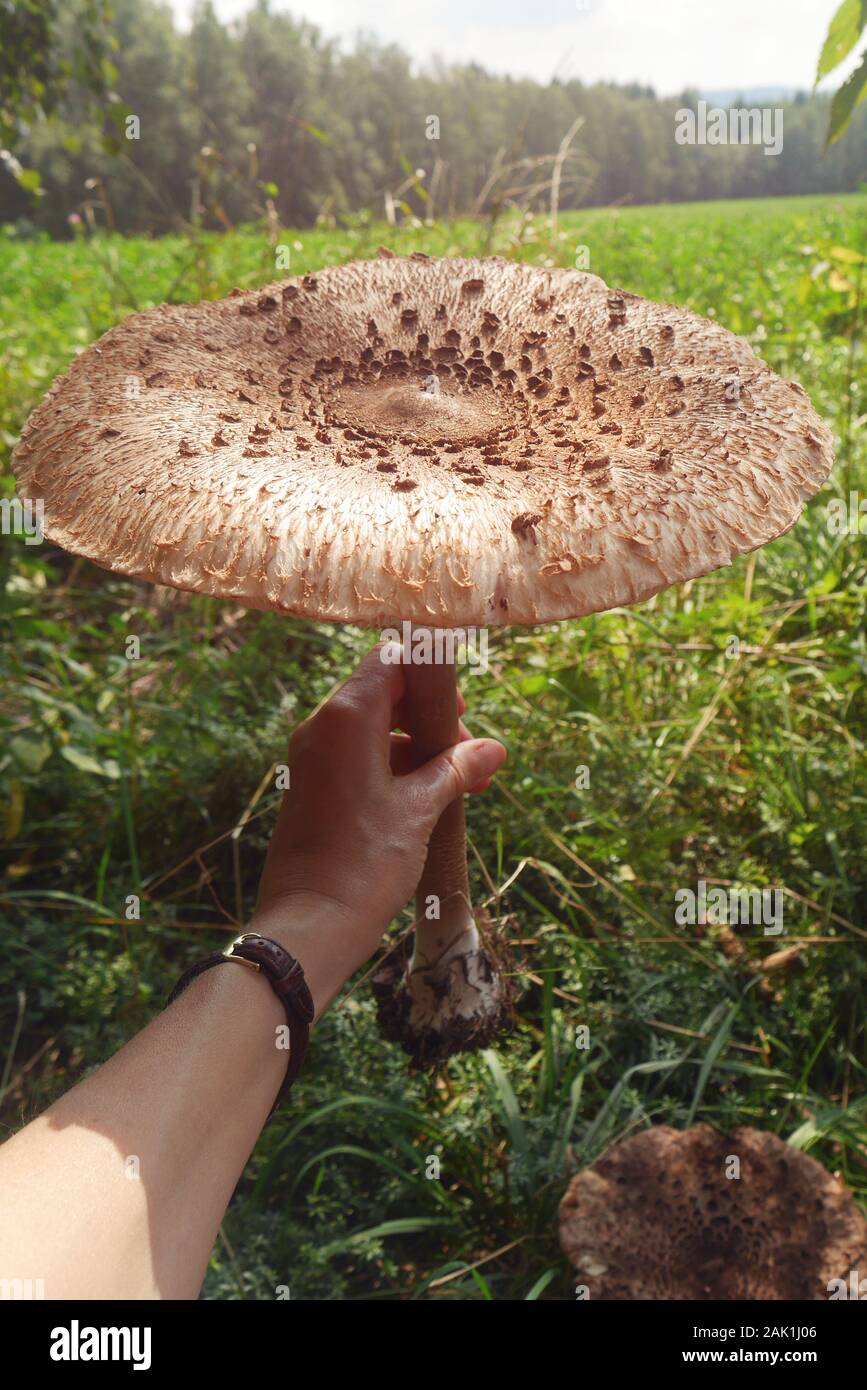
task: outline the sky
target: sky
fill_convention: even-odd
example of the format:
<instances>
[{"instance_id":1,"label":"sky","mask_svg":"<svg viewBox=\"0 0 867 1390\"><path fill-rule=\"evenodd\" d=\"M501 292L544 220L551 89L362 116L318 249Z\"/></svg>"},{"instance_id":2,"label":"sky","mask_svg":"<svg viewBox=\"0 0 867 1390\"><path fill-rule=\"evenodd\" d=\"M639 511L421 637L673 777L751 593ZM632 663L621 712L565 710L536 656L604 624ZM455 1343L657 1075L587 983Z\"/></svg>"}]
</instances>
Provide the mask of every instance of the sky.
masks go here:
<instances>
[{"instance_id":1,"label":"sky","mask_svg":"<svg viewBox=\"0 0 867 1390\"><path fill-rule=\"evenodd\" d=\"M348 48L359 30L402 46L420 66L435 55L454 61L476 61L491 71L547 81L554 73L588 82L603 81L650 84L660 95L671 95L691 86L703 90L764 87L811 89L818 55L838 0L272 0L272 8L314 21L330 37L339 37ZM213 0L221 20L236 19L249 8L249 0ZM169 0L179 22L186 28L195 0ZM857 55L821 86L835 88L857 63Z\"/></svg>"}]
</instances>

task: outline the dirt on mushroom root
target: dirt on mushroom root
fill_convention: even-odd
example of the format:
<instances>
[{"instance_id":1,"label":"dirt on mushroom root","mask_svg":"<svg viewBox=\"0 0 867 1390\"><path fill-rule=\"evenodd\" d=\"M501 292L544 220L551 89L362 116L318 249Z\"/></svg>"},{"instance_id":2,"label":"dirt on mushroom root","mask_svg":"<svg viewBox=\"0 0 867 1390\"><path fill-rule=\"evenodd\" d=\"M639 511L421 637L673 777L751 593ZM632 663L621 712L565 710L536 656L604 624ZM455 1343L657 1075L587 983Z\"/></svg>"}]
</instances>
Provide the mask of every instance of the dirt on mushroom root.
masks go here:
<instances>
[{"instance_id":1,"label":"dirt on mushroom root","mask_svg":"<svg viewBox=\"0 0 867 1390\"><path fill-rule=\"evenodd\" d=\"M477 911L475 919L482 945L470 954L478 963L479 972L491 982L496 980L499 993L499 1008L491 1012L453 1020L447 1032L432 1029L416 1030L411 1023L413 999L407 985L409 965L413 954L414 934L410 933L386 956L373 977L371 987L376 1002L379 1028L386 1041L398 1043L408 1056L412 1070L429 1070L442 1064L455 1054L481 1050L511 1031L515 1022L514 1004L520 964L506 937L517 929L517 920L512 913L495 920L483 911ZM448 990L448 976L436 982L435 971L424 972L432 989ZM459 967L466 972L468 956L452 958L448 968Z\"/></svg>"}]
</instances>

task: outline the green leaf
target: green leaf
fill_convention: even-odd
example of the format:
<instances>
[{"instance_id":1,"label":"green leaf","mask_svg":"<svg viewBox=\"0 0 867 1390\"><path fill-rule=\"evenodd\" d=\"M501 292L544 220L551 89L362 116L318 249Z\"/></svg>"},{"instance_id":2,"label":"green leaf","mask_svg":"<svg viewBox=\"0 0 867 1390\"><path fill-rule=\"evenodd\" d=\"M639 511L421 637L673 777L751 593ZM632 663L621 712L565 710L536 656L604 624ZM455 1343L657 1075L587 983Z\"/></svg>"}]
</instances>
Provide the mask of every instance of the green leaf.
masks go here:
<instances>
[{"instance_id":1,"label":"green leaf","mask_svg":"<svg viewBox=\"0 0 867 1390\"><path fill-rule=\"evenodd\" d=\"M487 1281L478 1269L471 1269L469 1273L479 1289L483 1297L487 1301L493 1301L493 1294Z\"/></svg>"},{"instance_id":2,"label":"green leaf","mask_svg":"<svg viewBox=\"0 0 867 1390\"><path fill-rule=\"evenodd\" d=\"M833 570L828 570L812 585L806 591L809 596L818 596L827 594L833 592L839 584L840 578L839 574Z\"/></svg>"},{"instance_id":3,"label":"green leaf","mask_svg":"<svg viewBox=\"0 0 867 1390\"><path fill-rule=\"evenodd\" d=\"M519 691L523 694L530 695L538 693L546 688L548 684L548 679L547 675L537 674L522 679L517 683Z\"/></svg>"},{"instance_id":4,"label":"green leaf","mask_svg":"<svg viewBox=\"0 0 867 1390\"><path fill-rule=\"evenodd\" d=\"M492 1050L485 1050L483 1057L491 1072L504 1114L506 1126L509 1133L512 1148L517 1156L525 1160L528 1158L528 1145L526 1132L515 1093L498 1057Z\"/></svg>"},{"instance_id":5,"label":"green leaf","mask_svg":"<svg viewBox=\"0 0 867 1390\"><path fill-rule=\"evenodd\" d=\"M828 135L825 148L834 143L844 132L848 125L855 107L867 96L867 50L865 50L858 67L835 94L832 100Z\"/></svg>"},{"instance_id":6,"label":"green leaf","mask_svg":"<svg viewBox=\"0 0 867 1390\"><path fill-rule=\"evenodd\" d=\"M536 1301L544 1290L555 1276L556 1271L552 1269L548 1269L539 1277L525 1297L525 1301Z\"/></svg>"},{"instance_id":7,"label":"green leaf","mask_svg":"<svg viewBox=\"0 0 867 1390\"><path fill-rule=\"evenodd\" d=\"M66 745L61 748L61 755L78 770L99 776L114 779L118 777L119 771L117 763L112 760L101 762L89 754L71 745Z\"/></svg>"},{"instance_id":8,"label":"green leaf","mask_svg":"<svg viewBox=\"0 0 867 1390\"><path fill-rule=\"evenodd\" d=\"M25 801L25 791L23 786L18 780L12 779L9 783L9 799L6 809L4 823L4 839L10 842L14 840L20 831L23 821Z\"/></svg>"},{"instance_id":9,"label":"green leaf","mask_svg":"<svg viewBox=\"0 0 867 1390\"><path fill-rule=\"evenodd\" d=\"M401 1218L381 1223L368 1229L355 1232L319 1249L319 1257L326 1257L349 1250L357 1245L395 1235L413 1234L449 1224L443 1218Z\"/></svg>"},{"instance_id":10,"label":"green leaf","mask_svg":"<svg viewBox=\"0 0 867 1390\"><path fill-rule=\"evenodd\" d=\"M711 1041L701 1065L693 1098L686 1122L686 1128L693 1124L707 1081L714 1066L728 1042L731 1031L740 1008L740 1002L731 1005L723 1015L719 1028ZM721 1011L722 1005L719 1010L714 1011L717 1016Z\"/></svg>"},{"instance_id":11,"label":"green leaf","mask_svg":"<svg viewBox=\"0 0 867 1390\"><path fill-rule=\"evenodd\" d=\"M9 751L20 770L26 773L35 774L39 772L51 756L52 748L50 741L33 733L23 733L11 739L9 746Z\"/></svg>"},{"instance_id":12,"label":"green leaf","mask_svg":"<svg viewBox=\"0 0 867 1390\"><path fill-rule=\"evenodd\" d=\"M295 1192L306 1174L321 1164L325 1164L330 1158L342 1155L359 1158L379 1166L401 1179L420 1182L422 1190L428 1191L432 1200L447 1204L448 1196L437 1183L428 1183L420 1166L417 1174L407 1174L406 1164L397 1162L387 1156L354 1144L340 1143L329 1147L314 1154L294 1175L289 1191L290 1198ZM417 1165L419 1161L418 1153L413 1153L413 1160Z\"/></svg>"},{"instance_id":13,"label":"green leaf","mask_svg":"<svg viewBox=\"0 0 867 1390\"><path fill-rule=\"evenodd\" d=\"M112 915L111 911L98 902L78 895L59 890L37 889L29 889L4 892L2 896L3 901L17 901L36 904L48 900L80 906L95 914L99 918L111 919Z\"/></svg>"},{"instance_id":14,"label":"green leaf","mask_svg":"<svg viewBox=\"0 0 867 1390\"><path fill-rule=\"evenodd\" d=\"M818 62L816 83L840 64L855 45L863 28L867 25L867 0L844 0L833 16Z\"/></svg>"},{"instance_id":15,"label":"green leaf","mask_svg":"<svg viewBox=\"0 0 867 1390\"><path fill-rule=\"evenodd\" d=\"M300 124L305 131L324 144L329 145L333 143L332 137L324 131L307 121L302 121Z\"/></svg>"},{"instance_id":16,"label":"green leaf","mask_svg":"<svg viewBox=\"0 0 867 1390\"><path fill-rule=\"evenodd\" d=\"M27 191L35 193L41 189L41 178L39 172L34 169L21 169L15 174L16 182Z\"/></svg>"}]
</instances>

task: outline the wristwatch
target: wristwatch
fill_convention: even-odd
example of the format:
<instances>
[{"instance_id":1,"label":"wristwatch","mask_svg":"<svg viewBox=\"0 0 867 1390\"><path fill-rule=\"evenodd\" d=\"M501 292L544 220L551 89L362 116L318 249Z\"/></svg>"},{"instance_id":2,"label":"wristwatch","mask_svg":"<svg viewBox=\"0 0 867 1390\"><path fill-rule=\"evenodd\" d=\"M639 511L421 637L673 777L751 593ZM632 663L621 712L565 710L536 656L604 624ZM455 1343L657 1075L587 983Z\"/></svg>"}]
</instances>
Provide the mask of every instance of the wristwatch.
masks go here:
<instances>
[{"instance_id":1,"label":"wristwatch","mask_svg":"<svg viewBox=\"0 0 867 1390\"><path fill-rule=\"evenodd\" d=\"M239 936L223 951L215 952L192 965L179 979L166 1002L169 1006L196 977L212 967L233 961L265 975L284 1006L289 1030L290 1049L286 1075L268 1117L270 1119L298 1076L306 1053L310 1027L314 1017L315 1007L301 964L280 944L257 933L248 932Z\"/></svg>"}]
</instances>

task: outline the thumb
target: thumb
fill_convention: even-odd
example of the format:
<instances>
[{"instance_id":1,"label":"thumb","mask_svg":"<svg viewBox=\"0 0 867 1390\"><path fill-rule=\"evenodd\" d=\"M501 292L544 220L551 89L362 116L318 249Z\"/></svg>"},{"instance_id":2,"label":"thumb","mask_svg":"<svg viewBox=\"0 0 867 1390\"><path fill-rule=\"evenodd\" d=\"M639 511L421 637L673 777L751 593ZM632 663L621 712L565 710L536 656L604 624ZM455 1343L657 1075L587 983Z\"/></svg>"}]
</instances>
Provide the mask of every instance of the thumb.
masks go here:
<instances>
[{"instance_id":1,"label":"thumb","mask_svg":"<svg viewBox=\"0 0 867 1390\"><path fill-rule=\"evenodd\" d=\"M433 758L416 770L401 779L418 803L428 807L435 822L452 801L492 776L505 760L507 755L505 747L494 739L481 738L462 741Z\"/></svg>"}]
</instances>

